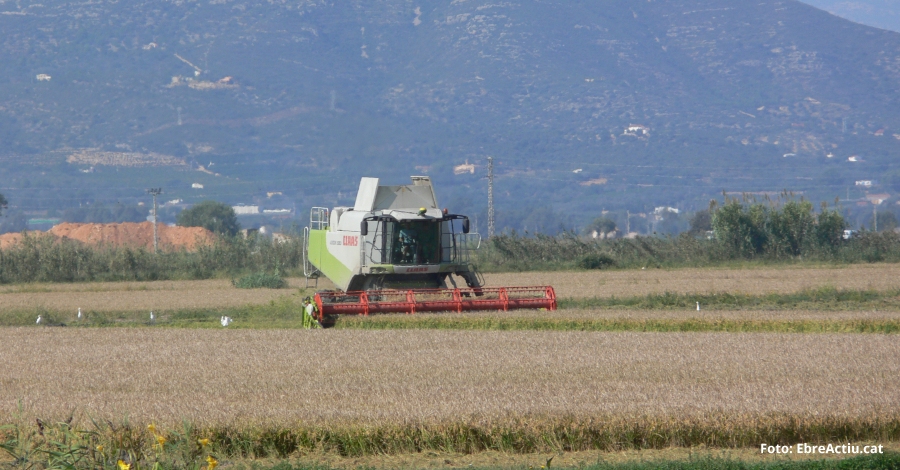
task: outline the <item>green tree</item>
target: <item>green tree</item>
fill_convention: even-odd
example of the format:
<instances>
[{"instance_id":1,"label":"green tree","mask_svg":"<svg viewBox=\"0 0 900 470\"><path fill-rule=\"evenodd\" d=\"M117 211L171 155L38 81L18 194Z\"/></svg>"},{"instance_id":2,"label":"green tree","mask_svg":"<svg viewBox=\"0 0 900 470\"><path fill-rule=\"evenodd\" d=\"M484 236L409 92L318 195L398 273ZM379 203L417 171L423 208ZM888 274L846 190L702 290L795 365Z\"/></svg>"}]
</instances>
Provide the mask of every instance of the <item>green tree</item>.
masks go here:
<instances>
[{"instance_id":1,"label":"green tree","mask_svg":"<svg viewBox=\"0 0 900 470\"><path fill-rule=\"evenodd\" d=\"M817 214L816 218L815 237L816 243L820 248L835 249L843 242L843 231L847 228L847 224L841 214L836 210L828 211L825 204L823 202L821 212Z\"/></svg>"},{"instance_id":2,"label":"green tree","mask_svg":"<svg viewBox=\"0 0 900 470\"><path fill-rule=\"evenodd\" d=\"M898 227L898 220L896 216L893 212L879 211L876 215L877 221L877 225L878 231L892 231Z\"/></svg>"},{"instance_id":3,"label":"green tree","mask_svg":"<svg viewBox=\"0 0 900 470\"><path fill-rule=\"evenodd\" d=\"M694 213L690 220L690 227L688 232L693 236L702 236L706 234L706 232L712 230L712 218L709 210L702 210Z\"/></svg>"},{"instance_id":4,"label":"green tree","mask_svg":"<svg viewBox=\"0 0 900 470\"><path fill-rule=\"evenodd\" d=\"M595 219L586 227L585 232L586 235L590 235L594 231L598 232L598 236L604 235L608 233L616 230L617 226L615 221L607 217L599 217Z\"/></svg>"},{"instance_id":5,"label":"green tree","mask_svg":"<svg viewBox=\"0 0 900 470\"><path fill-rule=\"evenodd\" d=\"M2 215L2 210L6 208L8 204L7 200L5 198L1 193L0 196L0 215Z\"/></svg>"},{"instance_id":6,"label":"green tree","mask_svg":"<svg viewBox=\"0 0 900 470\"><path fill-rule=\"evenodd\" d=\"M754 204L748 207L736 199L726 199L725 204L713 212L711 224L717 240L725 246L732 256L739 257L751 257L763 252L768 242L768 231L766 226L768 219L768 208L762 204Z\"/></svg>"},{"instance_id":7,"label":"green tree","mask_svg":"<svg viewBox=\"0 0 900 470\"><path fill-rule=\"evenodd\" d=\"M177 225L188 227L203 227L215 233L231 236L235 235L240 230L240 226L233 208L225 204L213 201L203 201L190 208L183 211L177 216Z\"/></svg>"},{"instance_id":8,"label":"green tree","mask_svg":"<svg viewBox=\"0 0 900 470\"><path fill-rule=\"evenodd\" d=\"M771 211L769 217L769 229L771 233L771 240L777 253L786 253L792 256L799 256L814 234L815 222L812 203L802 200L798 201L788 200L781 209Z\"/></svg>"}]
</instances>

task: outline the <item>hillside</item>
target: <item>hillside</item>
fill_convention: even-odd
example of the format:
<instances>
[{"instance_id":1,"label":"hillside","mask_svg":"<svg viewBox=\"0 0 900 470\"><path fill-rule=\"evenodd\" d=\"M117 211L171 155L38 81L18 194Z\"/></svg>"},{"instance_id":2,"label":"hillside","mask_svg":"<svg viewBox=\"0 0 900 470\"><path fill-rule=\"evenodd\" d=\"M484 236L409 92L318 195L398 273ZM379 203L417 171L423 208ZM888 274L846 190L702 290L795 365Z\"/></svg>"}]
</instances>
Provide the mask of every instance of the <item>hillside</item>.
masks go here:
<instances>
[{"instance_id":1,"label":"hillside","mask_svg":"<svg viewBox=\"0 0 900 470\"><path fill-rule=\"evenodd\" d=\"M859 0L855 1L833 0L802 0L804 2L843 18L862 24L893 31L900 31L900 7L895 0Z\"/></svg>"},{"instance_id":2,"label":"hillside","mask_svg":"<svg viewBox=\"0 0 900 470\"><path fill-rule=\"evenodd\" d=\"M363 174L403 181L410 173L433 175L442 204L477 215L485 209L485 157L495 155L498 212L502 225L514 226L540 207L535 225L590 220L603 208L640 211L663 205L697 210L722 192L801 192L816 200L843 198L857 179L877 180L881 192L900 190L893 155L900 147L900 34L855 24L796 1L733 2L728 0L624 1L594 2L563 0L518 4L477 0L447 2L421 1L252 3L236 1L83 3L59 1L0 3L0 159L0 189L17 209L37 210L95 201L129 203L147 199L144 188L163 186L167 197L195 201L210 197L230 202L267 202L267 192L282 192L282 204L293 204L301 218L309 206L350 202ZM454 165L474 163L475 174L453 175ZM854 188L850 200L864 196Z\"/></svg>"}]
</instances>

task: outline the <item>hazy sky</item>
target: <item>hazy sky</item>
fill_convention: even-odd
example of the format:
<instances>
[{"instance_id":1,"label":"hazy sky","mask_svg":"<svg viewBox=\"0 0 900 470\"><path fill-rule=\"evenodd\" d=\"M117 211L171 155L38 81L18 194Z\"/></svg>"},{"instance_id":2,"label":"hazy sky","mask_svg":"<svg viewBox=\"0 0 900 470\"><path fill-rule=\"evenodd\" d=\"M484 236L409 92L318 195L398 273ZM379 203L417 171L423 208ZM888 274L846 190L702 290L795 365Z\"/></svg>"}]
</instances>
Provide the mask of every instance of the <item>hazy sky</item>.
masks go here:
<instances>
[{"instance_id":1,"label":"hazy sky","mask_svg":"<svg viewBox=\"0 0 900 470\"><path fill-rule=\"evenodd\" d=\"M895 0L800 0L809 4L855 22L876 27L900 32L900 1Z\"/></svg>"}]
</instances>

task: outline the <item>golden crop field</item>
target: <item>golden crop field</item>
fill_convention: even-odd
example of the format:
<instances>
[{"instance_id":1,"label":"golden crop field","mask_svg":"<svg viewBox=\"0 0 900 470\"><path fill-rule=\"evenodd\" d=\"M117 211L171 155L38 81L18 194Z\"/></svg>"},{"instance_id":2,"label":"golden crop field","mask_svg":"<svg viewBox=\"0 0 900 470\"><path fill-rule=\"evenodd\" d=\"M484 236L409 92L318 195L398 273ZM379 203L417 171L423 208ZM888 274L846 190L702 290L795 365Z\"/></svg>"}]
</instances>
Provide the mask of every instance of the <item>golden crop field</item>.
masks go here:
<instances>
[{"instance_id":1,"label":"golden crop field","mask_svg":"<svg viewBox=\"0 0 900 470\"><path fill-rule=\"evenodd\" d=\"M789 293L807 289L826 287L860 290L868 289L883 290L900 288L900 264L873 264L829 267L722 268L663 270L656 269L640 270L557 272L491 273L485 275L487 286L553 285L559 298L612 297L626 297L666 293L717 293L750 294ZM237 289L227 280L47 284L0 286L0 312L40 308L52 311L73 312L79 308L100 312L221 308L266 303L283 296L297 294L297 289L305 286L304 278L289 279L291 290ZM320 279L319 289L334 288L326 279Z\"/></svg>"},{"instance_id":2,"label":"golden crop field","mask_svg":"<svg viewBox=\"0 0 900 470\"><path fill-rule=\"evenodd\" d=\"M690 268L670 270L654 269L636 270L554 272L496 273L484 275L488 285L494 286L513 285L553 285L559 298L601 297L626 297L668 292L679 293L716 293L751 294L787 293L827 286L842 289L864 290L868 289L877 290L895 289L900 287L900 264L871 264L867 265L857 265L810 267L755 267L742 269L728 268Z\"/></svg>"},{"instance_id":3,"label":"golden crop field","mask_svg":"<svg viewBox=\"0 0 900 470\"><path fill-rule=\"evenodd\" d=\"M0 328L0 407L1 421L13 420L20 402L26 415L61 420L74 410L79 416L176 425L185 419L202 426L276 426L353 424L368 425L463 422L484 423L553 419L691 422L719 426L783 416L793 419L827 420L896 419L900 414L900 343L891 335L519 332L284 330L244 330Z\"/></svg>"},{"instance_id":4,"label":"golden crop field","mask_svg":"<svg viewBox=\"0 0 900 470\"><path fill-rule=\"evenodd\" d=\"M283 296L294 294L305 285L305 279L289 279L290 289L236 289L229 280L169 281L139 282L120 282L16 285L0 287L0 311L41 308L53 311L75 312L79 307L86 311L108 312L113 311L135 311L221 308L255 304L263 304ZM326 281L319 286L332 286Z\"/></svg>"}]
</instances>

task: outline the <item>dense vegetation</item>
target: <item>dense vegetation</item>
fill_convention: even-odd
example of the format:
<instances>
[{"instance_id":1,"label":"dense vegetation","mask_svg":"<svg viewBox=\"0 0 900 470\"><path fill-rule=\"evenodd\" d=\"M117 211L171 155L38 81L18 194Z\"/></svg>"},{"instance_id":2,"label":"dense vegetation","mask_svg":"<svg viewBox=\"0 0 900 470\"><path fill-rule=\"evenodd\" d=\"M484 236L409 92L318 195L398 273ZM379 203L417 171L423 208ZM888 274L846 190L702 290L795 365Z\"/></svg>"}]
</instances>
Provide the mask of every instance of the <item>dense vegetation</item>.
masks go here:
<instances>
[{"instance_id":1,"label":"dense vegetation","mask_svg":"<svg viewBox=\"0 0 900 470\"><path fill-rule=\"evenodd\" d=\"M215 201L207 200L199 203L179 213L177 217L177 223L179 226L192 227L202 227L218 235L235 236L241 227L237 219L234 209L228 205Z\"/></svg>"},{"instance_id":2,"label":"dense vegetation","mask_svg":"<svg viewBox=\"0 0 900 470\"><path fill-rule=\"evenodd\" d=\"M43 282L63 282L184 279L205 279L215 277L228 277L251 272L273 272L300 275L302 246L300 239L294 239L281 243L259 237L241 238L219 238L213 244L199 247L196 252L179 251L163 252L155 255L150 249L106 246L92 247L69 239L55 240L50 237L26 236L21 243L9 249L0 250L0 283Z\"/></svg>"},{"instance_id":3,"label":"dense vegetation","mask_svg":"<svg viewBox=\"0 0 900 470\"><path fill-rule=\"evenodd\" d=\"M811 203L803 200L789 200L782 204L747 202L729 198L719 207L714 205L711 215L712 232L689 231L674 237L648 237L605 239L584 238L568 231L556 236L521 236L514 232L494 237L475 255L479 268L489 272L506 271L677 267L723 265L737 262L790 263L807 261L841 263L900 262L900 233L860 231L848 239L843 238L845 223L838 211L824 207L816 213ZM70 240L26 235L22 243L0 251L0 283L124 280L201 279L259 273L276 273L280 275L300 275L303 241L299 237L276 243L263 237L222 237L195 252L175 251L155 255L147 249L109 246L92 247ZM227 227L211 216L218 230L231 230L235 226L226 221ZM220 205L233 215L230 207Z\"/></svg>"},{"instance_id":4,"label":"dense vegetation","mask_svg":"<svg viewBox=\"0 0 900 470\"><path fill-rule=\"evenodd\" d=\"M824 205L816 213L811 203L804 200L787 200L783 204L756 202L727 198L721 206L712 204L710 232L690 230L677 236L604 239L589 239L568 232L557 236L540 235L528 237L513 232L492 238L478 256L481 268L490 271L509 271L563 269L592 269L705 266L747 261L769 263L810 261L844 263L900 261L900 235L892 231L860 231L845 240L844 231L847 224L839 212Z\"/></svg>"},{"instance_id":5,"label":"dense vegetation","mask_svg":"<svg viewBox=\"0 0 900 470\"><path fill-rule=\"evenodd\" d=\"M732 445L755 447L760 441L791 445L797 442L819 444L896 437L898 423L889 421L878 423L878 428L866 428L867 420L823 420L807 428L789 420L773 417L755 422L704 428L691 420L630 424L623 420L615 420L608 423L568 421L520 422L524 429L502 426L483 426L472 423L456 423L443 426L314 426L299 424L296 428L244 429L229 427L199 429L186 422L181 429L166 430L151 424L146 430L128 423L98 423L86 428L60 422L17 423L0 427L0 449L11 457L16 468L41 469L47 468L160 469L200 468L205 463L210 470L226 459L280 458L324 452L353 457L377 454L417 453L435 451L467 454L488 450L516 453L551 453L588 449L620 450L666 448L674 442L686 447L730 440ZM653 468L690 469L789 469L900 469L900 455L888 451L880 454L854 456L846 460L810 460L790 463L786 462L749 464L701 457L694 462L657 462L591 466L585 468L638 470ZM828 434L828 425L843 425L836 434ZM289 465L274 468L294 468Z\"/></svg>"}]
</instances>

